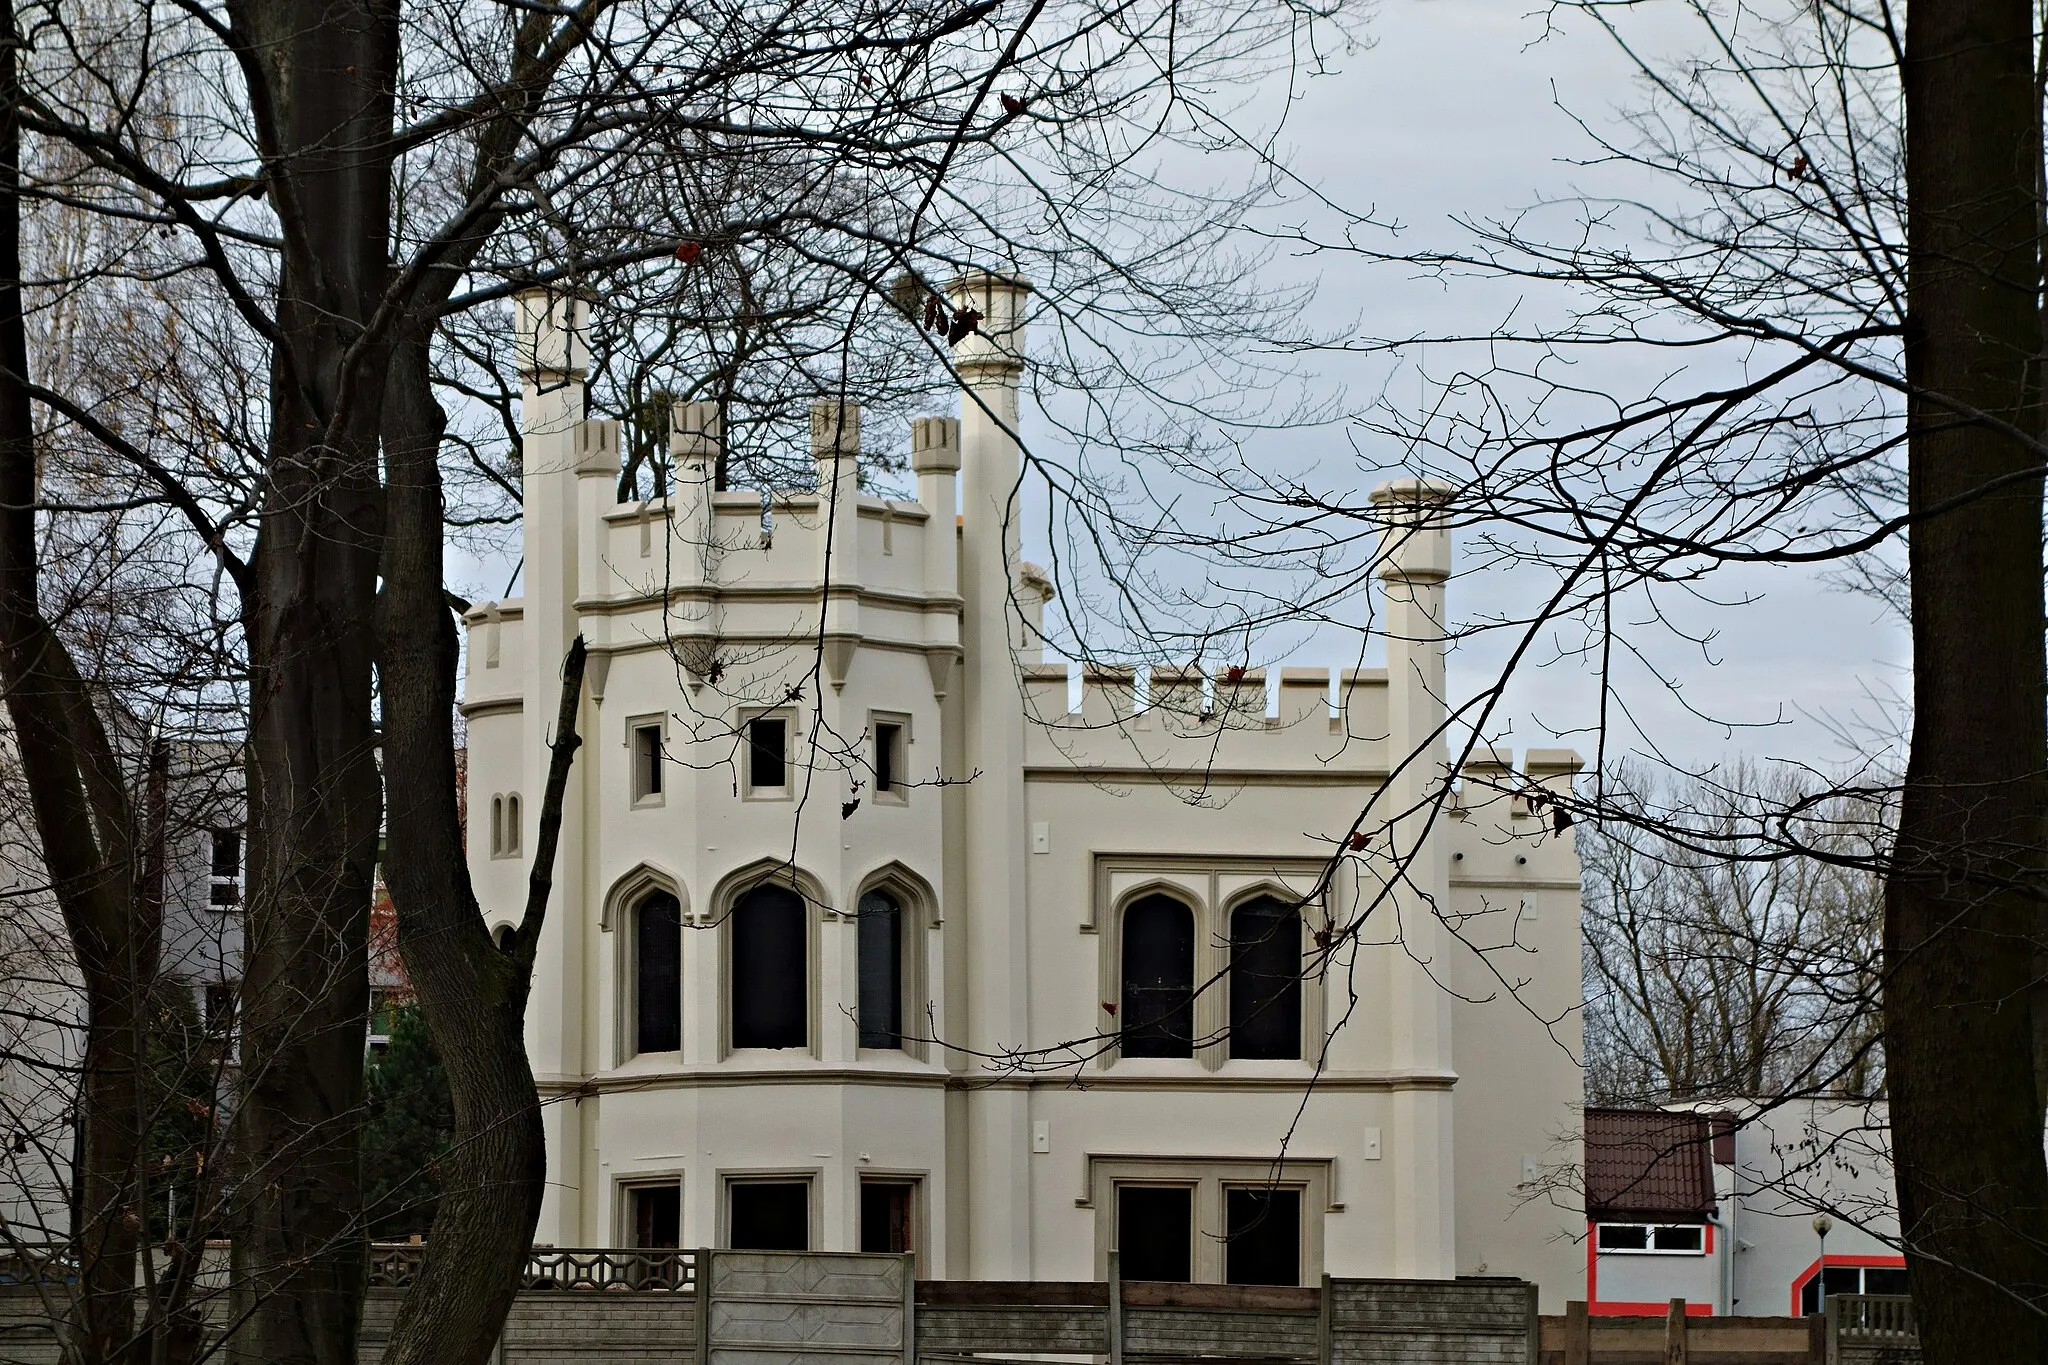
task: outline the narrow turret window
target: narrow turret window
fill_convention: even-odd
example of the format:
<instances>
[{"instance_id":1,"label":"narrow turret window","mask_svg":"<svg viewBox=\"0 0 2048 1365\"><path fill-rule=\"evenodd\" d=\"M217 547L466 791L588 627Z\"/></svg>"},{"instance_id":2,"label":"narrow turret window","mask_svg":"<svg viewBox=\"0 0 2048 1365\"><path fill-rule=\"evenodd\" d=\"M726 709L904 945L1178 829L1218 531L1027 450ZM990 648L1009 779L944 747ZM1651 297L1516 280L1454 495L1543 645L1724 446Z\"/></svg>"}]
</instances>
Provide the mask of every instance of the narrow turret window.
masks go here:
<instances>
[{"instance_id":1,"label":"narrow turret window","mask_svg":"<svg viewBox=\"0 0 2048 1365\"><path fill-rule=\"evenodd\" d=\"M903 977L902 910L899 902L885 891L870 891L860 899L858 910L858 1012L859 1047L886 1049L902 1047Z\"/></svg>"},{"instance_id":2,"label":"narrow turret window","mask_svg":"<svg viewBox=\"0 0 2048 1365\"><path fill-rule=\"evenodd\" d=\"M633 727L631 734L632 776L632 795L636 803L658 799L663 794L663 741L661 727L657 724L643 724Z\"/></svg>"},{"instance_id":3,"label":"narrow turret window","mask_svg":"<svg viewBox=\"0 0 2048 1365\"><path fill-rule=\"evenodd\" d=\"M784 792L788 785L788 743L789 725L786 716L761 716L750 720L746 727L747 785L752 792Z\"/></svg>"},{"instance_id":4,"label":"narrow turret window","mask_svg":"<svg viewBox=\"0 0 2048 1365\"><path fill-rule=\"evenodd\" d=\"M740 897L729 918L730 964L730 1045L735 1048L802 1048L808 1046L808 951L805 904L801 896L786 886L760 885Z\"/></svg>"},{"instance_id":5,"label":"narrow turret window","mask_svg":"<svg viewBox=\"0 0 2048 1365\"><path fill-rule=\"evenodd\" d=\"M1238 907L1231 917L1229 977L1230 1034L1228 1048L1233 1059L1295 1059L1301 1057L1302 932L1299 912L1292 904L1264 895Z\"/></svg>"},{"instance_id":6,"label":"narrow turret window","mask_svg":"<svg viewBox=\"0 0 2048 1365\"><path fill-rule=\"evenodd\" d=\"M1129 1057L1190 1057L1193 1051L1194 913L1186 904L1166 895L1151 895L1134 902L1124 911L1121 944L1122 1055Z\"/></svg>"},{"instance_id":7,"label":"narrow turret window","mask_svg":"<svg viewBox=\"0 0 2048 1365\"><path fill-rule=\"evenodd\" d=\"M681 912L677 897L658 890L645 897L636 908L635 947L636 956L634 1014L636 1026L635 1051L643 1053L680 1051L681 1017Z\"/></svg>"}]
</instances>

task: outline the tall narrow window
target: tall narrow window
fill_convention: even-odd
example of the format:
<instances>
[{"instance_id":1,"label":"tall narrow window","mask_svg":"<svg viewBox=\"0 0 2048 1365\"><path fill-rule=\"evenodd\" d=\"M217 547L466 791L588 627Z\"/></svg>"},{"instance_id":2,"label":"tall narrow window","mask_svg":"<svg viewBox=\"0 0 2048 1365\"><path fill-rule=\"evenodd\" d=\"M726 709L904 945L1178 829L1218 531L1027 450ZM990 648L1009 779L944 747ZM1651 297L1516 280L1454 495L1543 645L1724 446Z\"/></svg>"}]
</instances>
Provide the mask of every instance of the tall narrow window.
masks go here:
<instances>
[{"instance_id":1,"label":"tall narrow window","mask_svg":"<svg viewBox=\"0 0 2048 1365\"><path fill-rule=\"evenodd\" d=\"M900 1048L902 1044L903 976L902 911L899 902L886 892L877 890L863 895L858 906L858 995L857 1024L861 1048Z\"/></svg>"},{"instance_id":2,"label":"tall narrow window","mask_svg":"<svg viewBox=\"0 0 2048 1365\"><path fill-rule=\"evenodd\" d=\"M1226 1226L1225 1277L1226 1283L1254 1285L1299 1285L1301 1274L1301 1190L1262 1187L1224 1189Z\"/></svg>"},{"instance_id":3,"label":"tall narrow window","mask_svg":"<svg viewBox=\"0 0 2048 1365\"><path fill-rule=\"evenodd\" d=\"M874 791L878 797L904 795L902 770L903 766L903 724L895 722L877 722L874 727Z\"/></svg>"},{"instance_id":4,"label":"tall narrow window","mask_svg":"<svg viewBox=\"0 0 2048 1365\"><path fill-rule=\"evenodd\" d=\"M517 856L521 851L522 838L521 834L522 822L521 801L517 792L506 796L504 842L506 856Z\"/></svg>"},{"instance_id":5,"label":"tall narrow window","mask_svg":"<svg viewBox=\"0 0 2048 1365\"><path fill-rule=\"evenodd\" d=\"M1155 1186L1119 1185L1116 1192L1116 1223L1120 1278L1128 1280L1186 1282L1192 1280L1193 1188L1185 1186Z\"/></svg>"},{"instance_id":6,"label":"tall narrow window","mask_svg":"<svg viewBox=\"0 0 2048 1365\"><path fill-rule=\"evenodd\" d=\"M213 830L211 837L209 903L218 907L235 906L241 904L242 852L241 832L236 829Z\"/></svg>"},{"instance_id":7,"label":"tall narrow window","mask_svg":"<svg viewBox=\"0 0 2048 1365\"><path fill-rule=\"evenodd\" d=\"M915 1249L913 1218L916 1185L910 1181L864 1180L860 1182L859 1236L861 1252L904 1253Z\"/></svg>"},{"instance_id":8,"label":"tall narrow window","mask_svg":"<svg viewBox=\"0 0 2048 1365\"><path fill-rule=\"evenodd\" d=\"M747 782L750 790L782 790L788 786L788 719L781 716L755 717L747 723Z\"/></svg>"},{"instance_id":9,"label":"tall narrow window","mask_svg":"<svg viewBox=\"0 0 2048 1365\"><path fill-rule=\"evenodd\" d=\"M660 797L663 791L663 745L661 727L657 724L636 725L631 732L632 774L632 793L634 801L644 801Z\"/></svg>"},{"instance_id":10,"label":"tall narrow window","mask_svg":"<svg viewBox=\"0 0 2048 1365\"><path fill-rule=\"evenodd\" d=\"M810 1250L810 1187L807 1181L748 1181L734 1181L728 1185L728 1245L736 1250Z\"/></svg>"},{"instance_id":11,"label":"tall narrow window","mask_svg":"<svg viewBox=\"0 0 2048 1365\"><path fill-rule=\"evenodd\" d=\"M1259 897L1238 907L1232 915L1229 978L1230 1031L1229 1048L1232 1058L1259 1059L1296 1059L1302 1055L1301 1022L1302 929L1299 911L1292 905L1273 897Z\"/></svg>"},{"instance_id":12,"label":"tall narrow window","mask_svg":"<svg viewBox=\"0 0 2048 1365\"><path fill-rule=\"evenodd\" d=\"M681 1018L681 910L676 896L657 891L645 896L635 911L635 1052L644 1053L680 1051Z\"/></svg>"},{"instance_id":13,"label":"tall narrow window","mask_svg":"<svg viewBox=\"0 0 2048 1365\"><path fill-rule=\"evenodd\" d=\"M490 851L493 856L502 856L505 852L504 823L504 797L493 795L491 802Z\"/></svg>"},{"instance_id":14,"label":"tall narrow window","mask_svg":"<svg viewBox=\"0 0 2048 1365\"><path fill-rule=\"evenodd\" d=\"M1194 952L1194 918L1191 908L1167 895L1149 895L1130 905L1123 915L1121 1001L1123 1030L1120 1049L1125 1057L1187 1057L1192 1056Z\"/></svg>"},{"instance_id":15,"label":"tall narrow window","mask_svg":"<svg viewBox=\"0 0 2048 1365\"><path fill-rule=\"evenodd\" d=\"M763 884L742 895L731 914L728 929L730 941L731 1045L735 1048L800 1048L808 1046L808 953L805 904L799 895L789 887Z\"/></svg>"}]
</instances>

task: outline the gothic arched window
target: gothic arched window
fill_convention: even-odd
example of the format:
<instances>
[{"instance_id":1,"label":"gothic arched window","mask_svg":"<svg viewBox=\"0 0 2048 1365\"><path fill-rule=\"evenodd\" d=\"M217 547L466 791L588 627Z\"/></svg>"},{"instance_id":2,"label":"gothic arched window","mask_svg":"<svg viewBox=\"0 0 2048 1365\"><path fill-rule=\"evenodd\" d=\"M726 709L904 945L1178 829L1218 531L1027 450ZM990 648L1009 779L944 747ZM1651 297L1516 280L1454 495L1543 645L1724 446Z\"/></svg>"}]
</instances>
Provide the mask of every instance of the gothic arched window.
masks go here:
<instances>
[{"instance_id":1,"label":"gothic arched window","mask_svg":"<svg viewBox=\"0 0 2048 1365\"><path fill-rule=\"evenodd\" d=\"M887 891L871 890L861 897L858 906L858 997L857 1022L861 1048L901 1048L903 1025L903 913L901 903Z\"/></svg>"},{"instance_id":2,"label":"gothic arched window","mask_svg":"<svg viewBox=\"0 0 2048 1365\"><path fill-rule=\"evenodd\" d=\"M762 884L742 895L732 910L728 928L730 943L730 1023L732 1048L802 1048L808 1046L808 952L805 903L799 894L786 886Z\"/></svg>"},{"instance_id":3,"label":"gothic arched window","mask_svg":"<svg viewBox=\"0 0 2048 1365\"><path fill-rule=\"evenodd\" d=\"M1302 1054L1302 932L1300 912L1294 905L1270 896L1262 896L1238 906L1231 916L1229 978L1230 1056L1248 1059L1298 1059Z\"/></svg>"},{"instance_id":4,"label":"gothic arched window","mask_svg":"<svg viewBox=\"0 0 2048 1365\"><path fill-rule=\"evenodd\" d=\"M676 897L664 891L654 891L642 898L635 909L635 973L634 977L635 1051L641 1053L680 1051L681 1031L681 907Z\"/></svg>"},{"instance_id":5,"label":"gothic arched window","mask_svg":"<svg viewBox=\"0 0 2048 1365\"><path fill-rule=\"evenodd\" d=\"M1121 957L1122 1056L1130 1057L1190 1057L1193 1049L1194 913L1186 904L1169 896L1154 893L1127 906L1122 918Z\"/></svg>"}]
</instances>

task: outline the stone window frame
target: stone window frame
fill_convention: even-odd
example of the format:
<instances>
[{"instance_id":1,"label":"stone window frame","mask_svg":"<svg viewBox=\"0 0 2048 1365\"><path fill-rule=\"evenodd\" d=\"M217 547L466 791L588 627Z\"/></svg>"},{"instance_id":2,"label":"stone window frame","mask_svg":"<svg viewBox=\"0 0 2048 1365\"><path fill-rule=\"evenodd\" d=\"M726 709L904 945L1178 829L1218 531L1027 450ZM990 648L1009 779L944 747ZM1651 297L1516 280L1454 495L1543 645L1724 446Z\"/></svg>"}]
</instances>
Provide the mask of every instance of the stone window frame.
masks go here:
<instances>
[{"instance_id":1,"label":"stone window frame","mask_svg":"<svg viewBox=\"0 0 2048 1365\"><path fill-rule=\"evenodd\" d=\"M852 1004L858 1014L858 911L861 900L871 891L885 891L898 901L901 963L902 1045L899 1049L860 1049L856 1032L856 1055L877 1058L896 1052L909 1059L928 1061L933 1040L928 1037L935 1021L925 1010L928 1002L934 1006L932 1014L940 1013L930 995L928 934L941 926L937 892L926 879L901 862L893 860L866 872L855 885L845 911L835 916L854 937L851 955L854 965L855 995Z\"/></svg>"},{"instance_id":2,"label":"stone window frame","mask_svg":"<svg viewBox=\"0 0 2048 1365\"><path fill-rule=\"evenodd\" d=\"M634 1191L662 1187L674 1187L678 1193L678 1243L685 1243L689 1240L680 1231L686 1226L686 1212L688 1201L686 1173L682 1167L653 1166L645 1170L613 1177L613 1216L611 1245L615 1247L629 1247L633 1228L632 1195Z\"/></svg>"},{"instance_id":3,"label":"stone window frame","mask_svg":"<svg viewBox=\"0 0 2048 1365\"><path fill-rule=\"evenodd\" d=\"M870 796L876 804L897 807L907 806L910 802L910 753L915 741L911 713L907 711L872 707L868 712L868 729L871 767ZM872 781L879 766L879 751L880 725L898 726L898 750L895 756L894 787L885 793Z\"/></svg>"},{"instance_id":4,"label":"stone window frame","mask_svg":"<svg viewBox=\"0 0 2048 1365\"><path fill-rule=\"evenodd\" d=\"M599 929L608 934L616 928L613 971L613 1066L621 1065L638 1057L680 1057L682 1053L639 1053L635 1047L637 1016L637 911L641 901L653 892L665 892L677 899L684 942L679 1006L683 1051L688 1048L689 932L695 925L692 902L681 879L658 865L642 862L615 880L607 892L601 907Z\"/></svg>"},{"instance_id":5,"label":"stone window frame","mask_svg":"<svg viewBox=\"0 0 2048 1365\"><path fill-rule=\"evenodd\" d=\"M1214 1072L1233 1060L1238 1067L1280 1068L1290 1075L1311 1069L1327 1035L1326 971L1312 972L1302 983L1301 1059L1231 1059L1228 1052L1230 920L1239 905L1267 894L1294 901L1323 874L1325 861L1311 858L1266 858L1242 855L1174 855L1095 853L1089 914L1079 931L1099 938L1097 1031L1113 1037L1121 1024L1123 911L1148 895L1163 894L1183 900L1194 910L1196 951L1193 1031L1196 1042L1192 1059L1123 1058L1114 1042L1091 1064L1098 1070L1120 1065L1185 1069L1193 1073ZM1318 896L1302 905L1303 950L1306 963L1322 901Z\"/></svg>"},{"instance_id":6,"label":"stone window frame","mask_svg":"<svg viewBox=\"0 0 2048 1365\"><path fill-rule=\"evenodd\" d=\"M808 1248L813 1253L821 1249L823 1234L822 1216L824 1169L816 1166L791 1168L721 1168L715 1171L718 1206L716 1211L715 1246L720 1249L730 1249L730 1228L731 1216L730 1193L733 1186L744 1184L778 1184L801 1183L807 1187Z\"/></svg>"},{"instance_id":7,"label":"stone window frame","mask_svg":"<svg viewBox=\"0 0 2048 1365\"><path fill-rule=\"evenodd\" d=\"M1302 1241L1300 1271L1302 1285L1319 1284L1326 1268L1326 1215L1344 1211L1344 1205L1333 1201L1335 1186L1334 1158L1287 1157L1283 1162L1258 1157L1160 1156L1090 1153L1086 1159L1086 1188L1075 1207L1094 1210L1094 1274L1099 1280L1108 1277L1108 1255L1116 1234L1116 1189L1120 1184L1193 1187L1194 1246L1191 1263L1194 1283L1224 1283L1224 1192L1227 1188L1270 1187L1301 1190Z\"/></svg>"},{"instance_id":8,"label":"stone window frame","mask_svg":"<svg viewBox=\"0 0 2048 1365\"><path fill-rule=\"evenodd\" d=\"M636 810L664 807L668 784L666 771L668 734L668 715L665 711L628 716L624 723L627 755L629 807ZM639 742L641 733L652 729L657 734L657 761L660 765L660 791L642 791Z\"/></svg>"},{"instance_id":9,"label":"stone window frame","mask_svg":"<svg viewBox=\"0 0 2048 1365\"><path fill-rule=\"evenodd\" d=\"M718 1059L725 1062L737 1057L752 1058L761 1054L806 1056L814 1060L822 1058L821 975L822 954L821 927L833 918L854 919L851 915L837 916L822 882L812 874L781 859L764 857L731 872L721 878L708 902L708 918L716 930L718 961ZM804 1049L736 1049L732 1043L733 976L731 916L743 896L764 883L776 883L793 890L805 906L805 996L807 1045Z\"/></svg>"},{"instance_id":10,"label":"stone window frame","mask_svg":"<svg viewBox=\"0 0 2048 1365\"><path fill-rule=\"evenodd\" d=\"M800 732L800 709L794 705L744 707L738 711L735 729L737 743L735 756L740 800L752 802L792 802L800 785L795 779L796 754ZM779 787L756 787L752 781L752 740L750 731L753 721L778 718L784 722L784 784Z\"/></svg>"}]
</instances>

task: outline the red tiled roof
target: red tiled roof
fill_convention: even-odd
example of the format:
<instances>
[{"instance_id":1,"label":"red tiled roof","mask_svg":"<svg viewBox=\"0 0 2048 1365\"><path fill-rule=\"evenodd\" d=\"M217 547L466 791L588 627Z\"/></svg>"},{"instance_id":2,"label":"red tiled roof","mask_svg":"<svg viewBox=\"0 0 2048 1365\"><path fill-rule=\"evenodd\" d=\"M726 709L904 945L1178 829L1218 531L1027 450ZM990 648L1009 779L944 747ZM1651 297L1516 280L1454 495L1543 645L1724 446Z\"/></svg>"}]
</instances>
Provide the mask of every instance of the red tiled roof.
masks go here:
<instances>
[{"instance_id":1,"label":"red tiled roof","mask_svg":"<svg viewBox=\"0 0 2048 1365\"><path fill-rule=\"evenodd\" d=\"M1709 1115L1690 1112L1588 1108L1585 1112L1585 1201L1588 1218L1707 1217L1714 1213L1713 1128Z\"/></svg>"}]
</instances>

